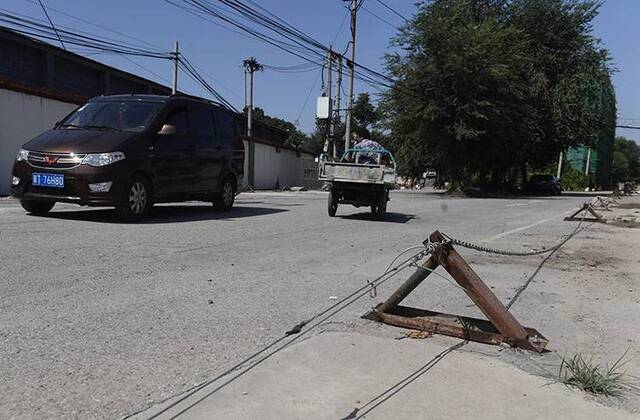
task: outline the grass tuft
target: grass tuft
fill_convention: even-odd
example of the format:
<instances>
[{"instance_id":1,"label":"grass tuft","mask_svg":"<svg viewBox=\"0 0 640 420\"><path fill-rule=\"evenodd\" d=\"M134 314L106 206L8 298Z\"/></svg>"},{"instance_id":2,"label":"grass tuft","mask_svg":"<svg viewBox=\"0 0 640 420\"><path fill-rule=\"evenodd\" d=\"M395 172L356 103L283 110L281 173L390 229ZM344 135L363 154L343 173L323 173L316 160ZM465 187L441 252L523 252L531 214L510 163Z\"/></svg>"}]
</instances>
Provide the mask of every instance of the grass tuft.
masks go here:
<instances>
[{"instance_id":1,"label":"grass tuft","mask_svg":"<svg viewBox=\"0 0 640 420\"><path fill-rule=\"evenodd\" d=\"M636 393L638 389L634 384L631 377L621 368L630 360L624 360L629 349L627 349L619 359L610 367L603 367L596 364L590 359L585 359L581 354L577 354L569 359L563 358L559 371L559 381L567 386L574 387L593 394L619 398L624 396L628 392Z\"/></svg>"}]
</instances>

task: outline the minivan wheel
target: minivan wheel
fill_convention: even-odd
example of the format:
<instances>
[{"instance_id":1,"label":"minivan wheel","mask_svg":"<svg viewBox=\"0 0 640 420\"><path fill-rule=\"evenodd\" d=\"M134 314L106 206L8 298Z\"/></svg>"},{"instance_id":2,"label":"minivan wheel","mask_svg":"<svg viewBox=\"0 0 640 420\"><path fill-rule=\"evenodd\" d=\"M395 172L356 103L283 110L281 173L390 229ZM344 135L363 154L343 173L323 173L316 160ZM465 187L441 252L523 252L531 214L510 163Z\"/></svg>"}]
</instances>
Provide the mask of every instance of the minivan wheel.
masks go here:
<instances>
[{"instance_id":1,"label":"minivan wheel","mask_svg":"<svg viewBox=\"0 0 640 420\"><path fill-rule=\"evenodd\" d=\"M224 181L220 192L216 194L213 201L213 205L216 210L225 211L229 210L233 206L235 199L235 188L232 177L228 177Z\"/></svg>"},{"instance_id":2,"label":"minivan wheel","mask_svg":"<svg viewBox=\"0 0 640 420\"><path fill-rule=\"evenodd\" d=\"M48 213L52 209L55 204L55 201L50 201L20 200L21 206L28 212L32 214L38 215L42 215Z\"/></svg>"},{"instance_id":3,"label":"minivan wheel","mask_svg":"<svg viewBox=\"0 0 640 420\"><path fill-rule=\"evenodd\" d=\"M122 198L116 207L116 212L119 219L123 221L134 221L143 219L151 207L151 195L148 181L142 175L136 175L127 184L123 192Z\"/></svg>"}]
</instances>

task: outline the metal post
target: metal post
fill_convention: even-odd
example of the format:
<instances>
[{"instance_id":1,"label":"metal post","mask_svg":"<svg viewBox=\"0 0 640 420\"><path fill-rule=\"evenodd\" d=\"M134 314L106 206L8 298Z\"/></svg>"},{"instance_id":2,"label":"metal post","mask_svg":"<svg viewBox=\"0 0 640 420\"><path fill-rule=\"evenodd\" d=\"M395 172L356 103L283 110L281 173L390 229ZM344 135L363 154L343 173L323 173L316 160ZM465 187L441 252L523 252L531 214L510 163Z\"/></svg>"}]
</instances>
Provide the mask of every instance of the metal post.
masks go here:
<instances>
[{"instance_id":1,"label":"metal post","mask_svg":"<svg viewBox=\"0 0 640 420\"><path fill-rule=\"evenodd\" d=\"M335 131L335 124L340 123L341 119L340 115L341 101L341 95L342 73L342 57L338 56L337 64L337 68L338 74L337 73L336 94L336 101L334 123L334 129ZM337 158L337 144L334 131L333 143L333 155L334 159Z\"/></svg>"},{"instance_id":2,"label":"metal post","mask_svg":"<svg viewBox=\"0 0 640 420\"><path fill-rule=\"evenodd\" d=\"M377 312L383 313L388 312L395 307L427 278L431 273L434 270L438 267L438 260L433 256L432 256L423 263L421 267L418 267L414 273L383 303L379 307L375 308Z\"/></svg>"},{"instance_id":3,"label":"metal post","mask_svg":"<svg viewBox=\"0 0 640 420\"><path fill-rule=\"evenodd\" d=\"M175 43L175 48L173 54L173 62L174 66L173 73L173 77L172 94L176 94L177 93L178 81L178 76L179 54L179 43L177 40Z\"/></svg>"},{"instance_id":4,"label":"metal post","mask_svg":"<svg viewBox=\"0 0 640 420\"><path fill-rule=\"evenodd\" d=\"M563 152L561 151L559 156L557 174L557 178L560 178L561 176L562 167L563 163Z\"/></svg>"},{"instance_id":5,"label":"metal post","mask_svg":"<svg viewBox=\"0 0 640 420\"><path fill-rule=\"evenodd\" d=\"M332 94L332 84L333 62L333 53L331 45L328 54L328 60L327 89L327 97L329 98L328 123L328 129L326 135L323 151L326 154L328 151L329 144L333 141L334 135L333 109L332 102L333 101Z\"/></svg>"},{"instance_id":6,"label":"metal post","mask_svg":"<svg viewBox=\"0 0 640 420\"><path fill-rule=\"evenodd\" d=\"M495 326L503 334L523 342L527 342L528 334L524 327L520 324L489 288L454 249L450 248L441 253L439 260L440 263L449 273L484 314ZM436 242L440 242L445 239L440 232L436 231L430 237L431 241Z\"/></svg>"},{"instance_id":7,"label":"metal post","mask_svg":"<svg viewBox=\"0 0 640 420\"><path fill-rule=\"evenodd\" d=\"M352 0L351 7L351 58L348 64L350 67L350 73L349 92L346 121L345 144L345 151L349 149L351 137L352 118L353 98L354 83L355 63L355 53L356 31L357 0Z\"/></svg>"},{"instance_id":8,"label":"metal post","mask_svg":"<svg viewBox=\"0 0 640 420\"><path fill-rule=\"evenodd\" d=\"M587 153L587 155L585 167L585 175L589 176L590 163L591 157L591 148L588 148Z\"/></svg>"}]
</instances>

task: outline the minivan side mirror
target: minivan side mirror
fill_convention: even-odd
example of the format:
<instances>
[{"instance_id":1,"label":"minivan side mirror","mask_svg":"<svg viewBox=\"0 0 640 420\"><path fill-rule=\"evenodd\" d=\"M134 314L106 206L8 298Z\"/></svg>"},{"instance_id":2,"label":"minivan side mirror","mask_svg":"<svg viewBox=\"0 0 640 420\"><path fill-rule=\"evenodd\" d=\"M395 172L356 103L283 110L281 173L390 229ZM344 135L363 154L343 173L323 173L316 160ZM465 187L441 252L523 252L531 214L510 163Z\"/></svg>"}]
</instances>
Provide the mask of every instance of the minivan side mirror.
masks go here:
<instances>
[{"instance_id":1,"label":"minivan side mirror","mask_svg":"<svg viewBox=\"0 0 640 420\"><path fill-rule=\"evenodd\" d=\"M177 129L175 125L168 124L164 124L161 129L158 133L160 135L174 135L177 133Z\"/></svg>"}]
</instances>

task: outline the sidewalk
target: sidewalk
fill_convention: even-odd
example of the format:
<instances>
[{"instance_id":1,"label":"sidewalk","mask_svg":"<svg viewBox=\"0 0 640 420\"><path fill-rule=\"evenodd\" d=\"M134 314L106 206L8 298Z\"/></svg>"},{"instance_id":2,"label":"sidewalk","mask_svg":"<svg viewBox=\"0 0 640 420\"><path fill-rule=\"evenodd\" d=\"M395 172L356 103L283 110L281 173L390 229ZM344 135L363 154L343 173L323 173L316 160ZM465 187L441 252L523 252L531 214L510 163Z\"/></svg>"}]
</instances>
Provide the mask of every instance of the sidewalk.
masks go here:
<instances>
[{"instance_id":1,"label":"sidewalk","mask_svg":"<svg viewBox=\"0 0 640 420\"><path fill-rule=\"evenodd\" d=\"M529 374L491 356L455 350L441 357L442 352L461 340L442 338L423 340L397 340L352 333L326 332L284 350L219 391L213 392L226 378L205 388L158 417L167 419L188 408L180 417L187 419L326 419L358 418L365 415L367 419L460 419L465 418L488 419L583 419L587 418L610 419L625 419L638 418L622 410L603 406L594 401L586 400L584 394L572 391L560 384L551 384L544 378ZM142 419L155 415L172 403L174 398L133 418ZM408 377L415 380L404 382L405 388L393 387Z\"/></svg>"}]
</instances>

